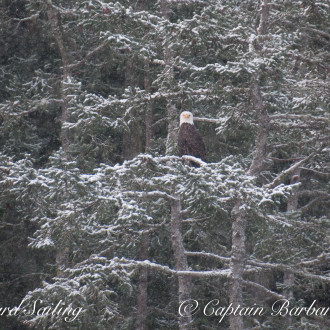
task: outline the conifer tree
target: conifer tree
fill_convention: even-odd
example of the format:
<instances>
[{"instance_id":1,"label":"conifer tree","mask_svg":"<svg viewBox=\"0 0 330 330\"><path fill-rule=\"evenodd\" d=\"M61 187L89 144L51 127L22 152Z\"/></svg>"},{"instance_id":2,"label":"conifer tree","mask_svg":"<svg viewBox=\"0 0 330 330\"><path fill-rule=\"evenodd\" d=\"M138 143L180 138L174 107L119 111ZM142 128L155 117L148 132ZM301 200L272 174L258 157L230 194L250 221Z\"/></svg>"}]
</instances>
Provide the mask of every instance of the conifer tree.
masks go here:
<instances>
[{"instance_id":1,"label":"conifer tree","mask_svg":"<svg viewBox=\"0 0 330 330\"><path fill-rule=\"evenodd\" d=\"M54 306L58 303L82 311L74 321L68 323L63 317L32 314L0 319L0 324L44 328L188 329L219 326L219 317L202 315L202 303L216 299L217 306L262 306L267 310L263 316L225 316L220 324L222 328L283 327L283 317L269 315L274 302L280 299L289 299L291 306L308 306L316 299L318 307L326 305L328 297L329 225L328 111L329 97L328 29L329 11L327 4L312 0L238 1L109 1L16 0L3 2L0 6L1 77L0 106L0 215L3 245L10 253L2 253L1 276L8 283L0 292L18 304L22 296L30 306L36 301L42 306ZM192 111L207 146L208 163L200 161L200 168L187 167L182 157L177 157L176 142L179 113L184 110ZM302 316L285 318L285 326L296 328L327 328L325 317ZM16 255L23 274L14 274L12 257ZM8 284L21 283L16 289Z\"/></svg>"}]
</instances>

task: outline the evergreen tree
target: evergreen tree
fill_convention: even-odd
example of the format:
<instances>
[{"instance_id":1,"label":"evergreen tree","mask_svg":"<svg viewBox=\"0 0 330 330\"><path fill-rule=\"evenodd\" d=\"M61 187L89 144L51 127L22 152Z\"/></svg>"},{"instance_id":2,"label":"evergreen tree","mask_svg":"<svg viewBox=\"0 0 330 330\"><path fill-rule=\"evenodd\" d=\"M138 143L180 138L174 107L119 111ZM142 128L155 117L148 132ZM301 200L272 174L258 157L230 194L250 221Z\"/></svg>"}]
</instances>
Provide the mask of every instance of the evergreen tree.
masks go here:
<instances>
[{"instance_id":1,"label":"evergreen tree","mask_svg":"<svg viewBox=\"0 0 330 330\"><path fill-rule=\"evenodd\" d=\"M0 210L2 250L1 276L5 284L1 289L5 306L17 306L25 295L25 305L70 307L77 313L76 319L43 313L0 318L1 326L72 329L217 328L220 316L202 314L203 303L216 299L217 306L262 306L267 311L261 316L232 315L224 317L219 326L236 330L246 328L328 328L326 317L309 316L285 317L270 315L274 301L288 298L291 306L308 306L316 300L316 306L326 306L329 296L329 227L328 108L329 100L329 5L312 0L238 1L109 1L16 0L3 2L0 6L1 75L0 102L0 181L1 189ZM207 164L201 161L198 169L185 165L184 158L175 156L179 113L184 110L192 111L207 146ZM198 313L194 313L196 300L200 304Z\"/></svg>"}]
</instances>

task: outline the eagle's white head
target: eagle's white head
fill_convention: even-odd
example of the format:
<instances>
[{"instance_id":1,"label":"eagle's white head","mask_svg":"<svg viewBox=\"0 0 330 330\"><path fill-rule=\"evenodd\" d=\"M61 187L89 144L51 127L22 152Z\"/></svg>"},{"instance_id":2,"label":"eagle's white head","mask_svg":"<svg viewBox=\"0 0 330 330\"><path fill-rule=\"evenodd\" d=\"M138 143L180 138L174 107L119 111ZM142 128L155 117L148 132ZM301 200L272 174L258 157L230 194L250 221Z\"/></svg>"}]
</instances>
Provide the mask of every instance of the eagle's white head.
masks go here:
<instances>
[{"instance_id":1,"label":"eagle's white head","mask_svg":"<svg viewBox=\"0 0 330 330\"><path fill-rule=\"evenodd\" d=\"M185 111L181 113L180 118L180 127L182 123L188 123L193 125L194 124L193 121L193 115L192 113L188 111Z\"/></svg>"}]
</instances>

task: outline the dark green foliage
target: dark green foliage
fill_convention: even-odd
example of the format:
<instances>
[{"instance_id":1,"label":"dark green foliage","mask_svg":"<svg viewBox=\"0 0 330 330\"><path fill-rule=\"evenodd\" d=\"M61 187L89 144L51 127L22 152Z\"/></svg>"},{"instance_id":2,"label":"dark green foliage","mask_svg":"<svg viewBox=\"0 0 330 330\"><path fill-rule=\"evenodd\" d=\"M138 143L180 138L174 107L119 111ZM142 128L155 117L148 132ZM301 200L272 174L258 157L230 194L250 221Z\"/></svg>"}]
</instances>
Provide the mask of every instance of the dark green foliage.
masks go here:
<instances>
[{"instance_id":1,"label":"dark green foliage","mask_svg":"<svg viewBox=\"0 0 330 330\"><path fill-rule=\"evenodd\" d=\"M60 29L64 52L60 48L47 9L47 0L5 0L0 3L0 227L1 231L0 294L1 307L18 305L24 297L31 303L37 299L43 300L42 306L54 306L59 300L84 310L75 323L68 323L61 317L0 317L0 328L22 329L26 327L72 329L134 329L137 316L136 301L141 267L148 267L148 310L147 323L150 329L173 329L177 328L178 290L170 227L170 204L174 189L180 197L182 210L182 235L186 251L212 255L187 255L189 267L198 272L228 269L232 248L232 210L239 197L247 214L246 253L247 270L244 279L256 282L278 294L285 295L289 291L284 279L286 271L301 269L290 289L295 303L308 307L315 299L320 306L326 306L329 300L329 154L329 31L327 26L330 18L328 5L319 1L272 1L266 34L258 36L256 31L260 22L260 1L52 1ZM197 169L187 166L177 157L166 156L166 141L171 121L178 121L180 111L192 111L195 117L201 117L195 123L205 140L208 164ZM259 125L257 112L252 99L252 83L256 76L270 121L264 167L257 179L248 175ZM221 306L228 306L228 280L224 277L197 277L193 279L192 298L203 302L219 298ZM243 299L248 307L257 304L269 308L275 299L246 286ZM245 317L245 327L281 328L281 320L268 315L258 318ZM300 166L299 178L294 183L290 172L273 188L270 183L281 173L313 153L313 157ZM322 328L323 324L312 318L295 318L291 327L302 329ZM218 319L205 317L199 313L193 318L197 329L218 327ZM59 276L57 258L62 249L68 254L63 276ZM148 234L148 264L140 265L140 250ZM170 103L176 107L177 118L168 118L167 107ZM297 192L298 201L294 210L288 211L288 203ZM252 261L274 265L266 269L253 265ZM221 325L229 327L227 317ZM65 132L70 146L65 147ZM164 3L168 10L168 19L164 12ZM62 119L66 109L68 114L67 120ZM65 54L68 66L63 68Z\"/></svg>"}]
</instances>

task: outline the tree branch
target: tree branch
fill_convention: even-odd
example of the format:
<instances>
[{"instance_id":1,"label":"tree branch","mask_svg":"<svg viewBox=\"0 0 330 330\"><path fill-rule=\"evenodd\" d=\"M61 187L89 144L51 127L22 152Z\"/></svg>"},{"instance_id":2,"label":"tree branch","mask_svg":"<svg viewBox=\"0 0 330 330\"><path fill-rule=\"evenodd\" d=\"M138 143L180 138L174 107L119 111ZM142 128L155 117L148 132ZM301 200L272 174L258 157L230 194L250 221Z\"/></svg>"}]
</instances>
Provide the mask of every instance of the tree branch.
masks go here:
<instances>
[{"instance_id":1,"label":"tree branch","mask_svg":"<svg viewBox=\"0 0 330 330\"><path fill-rule=\"evenodd\" d=\"M289 174L295 170L302 164L308 161L314 157L316 153L314 152L307 157L296 163L286 170L282 171L272 182L264 186L264 188L270 188L270 189L274 188L282 182Z\"/></svg>"},{"instance_id":2,"label":"tree branch","mask_svg":"<svg viewBox=\"0 0 330 330\"><path fill-rule=\"evenodd\" d=\"M330 39L330 34L327 33L323 31L308 27L303 27L302 29L306 31L309 31L320 35L328 39Z\"/></svg>"},{"instance_id":3,"label":"tree branch","mask_svg":"<svg viewBox=\"0 0 330 330\"><path fill-rule=\"evenodd\" d=\"M186 161L185 160L191 161L198 164L198 165L203 166L207 165L207 163L198 158L197 158L193 156L187 155L183 155L182 158L182 160Z\"/></svg>"},{"instance_id":4,"label":"tree branch","mask_svg":"<svg viewBox=\"0 0 330 330\"><path fill-rule=\"evenodd\" d=\"M198 256L203 257L217 259L215 260L228 263L230 262L230 258L228 257L219 256L219 255L211 253L203 252L197 252L189 251L185 251L185 254L188 256Z\"/></svg>"},{"instance_id":5,"label":"tree branch","mask_svg":"<svg viewBox=\"0 0 330 330\"><path fill-rule=\"evenodd\" d=\"M302 170L309 171L317 175L324 176L330 176L330 173L325 172L321 172L313 169L302 167L301 168Z\"/></svg>"},{"instance_id":6,"label":"tree branch","mask_svg":"<svg viewBox=\"0 0 330 330\"><path fill-rule=\"evenodd\" d=\"M170 268L170 267L157 264L149 261L150 260L138 261L133 260L129 262L135 266L138 266L145 267L156 270L161 271L168 274L180 276L187 276L196 278L207 277L215 277L228 278L230 274L230 270L229 269L219 270L205 271L183 270L175 270ZM130 265L126 265L129 266L130 268Z\"/></svg>"},{"instance_id":7,"label":"tree branch","mask_svg":"<svg viewBox=\"0 0 330 330\"><path fill-rule=\"evenodd\" d=\"M268 289L262 285L259 284L251 281L243 280L243 282L242 283L247 286L249 286L256 289L261 291L266 294L278 300L281 299L286 299L286 297L282 295Z\"/></svg>"},{"instance_id":8,"label":"tree branch","mask_svg":"<svg viewBox=\"0 0 330 330\"><path fill-rule=\"evenodd\" d=\"M70 70L76 69L78 67L84 64L91 58L96 54L105 48L110 42L109 40L106 40L104 43L97 47L93 50L86 54L86 55L83 59L76 63L68 65L67 68Z\"/></svg>"},{"instance_id":9,"label":"tree branch","mask_svg":"<svg viewBox=\"0 0 330 330\"><path fill-rule=\"evenodd\" d=\"M151 198L164 198L170 201L176 201L177 199L173 196L165 192L157 191L141 192L135 191L137 192L127 191L129 192L125 192L125 196L126 195L130 197L146 198L144 197Z\"/></svg>"},{"instance_id":10,"label":"tree branch","mask_svg":"<svg viewBox=\"0 0 330 330\"><path fill-rule=\"evenodd\" d=\"M210 118L194 117L194 119L193 117L194 121L206 122L218 124L220 123L220 120L219 119L211 118Z\"/></svg>"},{"instance_id":11,"label":"tree branch","mask_svg":"<svg viewBox=\"0 0 330 330\"><path fill-rule=\"evenodd\" d=\"M247 261L247 264L267 269L271 269L288 272L288 273L292 273L302 277L325 282L330 283L330 277L319 275L312 274L303 270L295 269L296 265L290 265L278 264L266 263L253 261L249 260L251 261Z\"/></svg>"}]
</instances>

